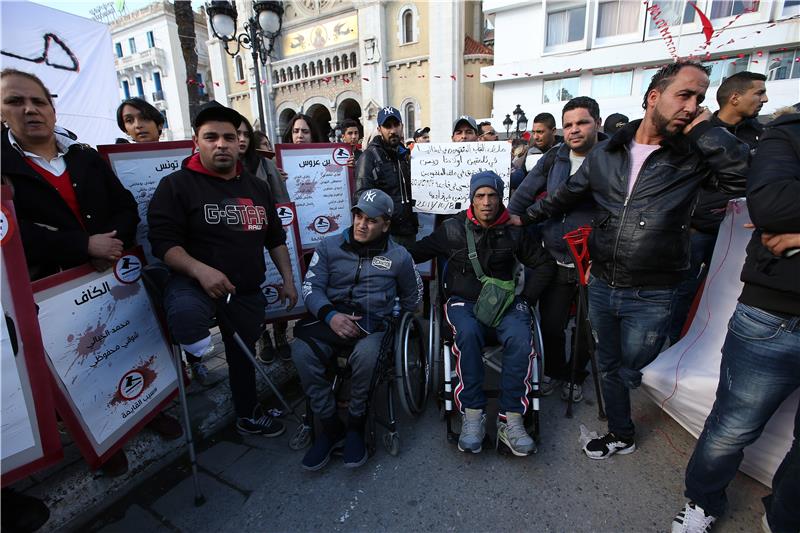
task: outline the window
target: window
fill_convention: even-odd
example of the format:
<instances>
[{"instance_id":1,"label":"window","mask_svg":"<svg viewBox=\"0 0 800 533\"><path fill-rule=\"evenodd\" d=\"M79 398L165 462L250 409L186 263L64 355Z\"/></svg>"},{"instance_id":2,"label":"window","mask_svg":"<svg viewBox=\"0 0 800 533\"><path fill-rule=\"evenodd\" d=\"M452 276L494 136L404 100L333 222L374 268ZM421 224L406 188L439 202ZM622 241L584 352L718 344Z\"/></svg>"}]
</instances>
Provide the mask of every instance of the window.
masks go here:
<instances>
[{"instance_id":1,"label":"window","mask_svg":"<svg viewBox=\"0 0 800 533\"><path fill-rule=\"evenodd\" d=\"M562 101L567 101L575 97L579 91L579 77L573 77L553 80L545 80L543 84L543 103L557 102Z\"/></svg>"},{"instance_id":2,"label":"window","mask_svg":"<svg viewBox=\"0 0 800 533\"><path fill-rule=\"evenodd\" d=\"M164 129L168 129L169 127L169 125L166 112L165 110L160 110L160 112L163 118L164 118L164 122L163 127Z\"/></svg>"},{"instance_id":3,"label":"window","mask_svg":"<svg viewBox=\"0 0 800 533\"><path fill-rule=\"evenodd\" d=\"M627 96L631 94L633 74L632 70L625 72L618 72L596 75L592 79L592 87L591 92L594 99Z\"/></svg>"},{"instance_id":4,"label":"window","mask_svg":"<svg viewBox=\"0 0 800 533\"><path fill-rule=\"evenodd\" d=\"M294 65L294 75L295 79L299 80L301 77L301 73L300 68L297 64L295 67Z\"/></svg>"},{"instance_id":5,"label":"window","mask_svg":"<svg viewBox=\"0 0 800 533\"><path fill-rule=\"evenodd\" d=\"M309 74L308 70L308 66L305 64L303 64L302 67L302 76L303 78L307 78Z\"/></svg>"},{"instance_id":6,"label":"window","mask_svg":"<svg viewBox=\"0 0 800 533\"><path fill-rule=\"evenodd\" d=\"M401 31L402 39L402 44L405 44L414 42L413 27L413 13L410 8L403 12L402 17L402 27Z\"/></svg>"},{"instance_id":7,"label":"window","mask_svg":"<svg viewBox=\"0 0 800 533\"><path fill-rule=\"evenodd\" d=\"M196 82L197 80L198 89L198 93L202 96L206 94L205 87L205 85L203 81L203 77L201 73L197 71Z\"/></svg>"},{"instance_id":8,"label":"window","mask_svg":"<svg viewBox=\"0 0 800 533\"><path fill-rule=\"evenodd\" d=\"M643 95L647 90L652 79L657 72L658 68L651 69L645 70L642 74L641 94Z\"/></svg>"},{"instance_id":9,"label":"window","mask_svg":"<svg viewBox=\"0 0 800 533\"><path fill-rule=\"evenodd\" d=\"M767 75L769 81L777 80L794 79L800 78L800 49L795 49L778 52L774 52L770 53Z\"/></svg>"},{"instance_id":10,"label":"window","mask_svg":"<svg viewBox=\"0 0 800 533\"><path fill-rule=\"evenodd\" d=\"M123 52L121 43L115 43L115 49L116 55L118 58L122 58L123 56Z\"/></svg>"},{"instance_id":11,"label":"window","mask_svg":"<svg viewBox=\"0 0 800 533\"><path fill-rule=\"evenodd\" d=\"M586 12L585 6L584 6L564 10L551 12L547 16L547 36L546 45L551 46L562 45L570 42L581 41L584 37L584 31Z\"/></svg>"},{"instance_id":12,"label":"window","mask_svg":"<svg viewBox=\"0 0 800 533\"><path fill-rule=\"evenodd\" d=\"M243 63L241 56L237 56L234 61L235 65L235 73L237 81L241 81L245 79Z\"/></svg>"},{"instance_id":13,"label":"window","mask_svg":"<svg viewBox=\"0 0 800 533\"><path fill-rule=\"evenodd\" d=\"M340 61L338 56L335 56L333 60L333 67L334 71L339 71L340 69Z\"/></svg>"},{"instance_id":14,"label":"window","mask_svg":"<svg viewBox=\"0 0 800 533\"><path fill-rule=\"evenodd\" d=\"M287 73L289 82L290 81L293 81L294 77L292 68L289 68Z\"/></svg>"},{"instance_id":15,"label":"window","mask_svg":"<svg viewBox=\"0 0 800 533\"><path fill-rule=\"evenodd\" d=\"M603 1L599 4L596 36L599 38L610 37L634 33L639 29L639 20L641 10L636 8L637 6L626 0L611 0L609 1Z\"/></svg>"},{"instance_id":16,"label":"window","mask_svg":"<svg viewBox=\"0 0 800 533\"><path fill-rule=\"evenodd\" d=\"M130 86L128 81L127 80L123 80L122 82L122 86L125 99L129 99L131 97L130 92Z\"/></svg>"},{"instance_id":17,"label":"window","mask_svg":"<svg viewBox=\"0 0 800 533\"><path fill-rule=\"evenodd\" d=\"M736 73L747 70L749 62L749 54L739 58L722 59L703 63L706 67L711 67L712 70L709 76L710 80L710 86L718 86L726 79Z\"/></svg>"},{"instance_id":18,"label":"window","mask_svg":"<svg viewBox=\"0 0 800 533\"><path fill-rule=\"evenodd\" d=\"M712 5L710 18L715 19L736 16L744 13L757 11L759 6L759 0L714 0Z\"/></svg>"},{"instance_id":19,"label":"window","mask_svg":"<svg viewBox=\"0 0 800 533\"><path fill-rule=\"evenodd\" d=\"M287 80L286 74L286 70L282 68L280 71L280 81L282 82L286 82Z\"/></svg>"},{"instance_id":20,"label":"window","mask_svg":"<svg viewBox=\"0 0 800 533\"><path fill-rule=\"evenodd\" d=\"M357 64L357 59L355 51L350 54L350 62L351 68L355 68Z\"/></svg>"},{"instance_id":21,"label":"window","mask_svg":"<svg viewBox=\"0 0 800 533\"><path fill-rule=\"evenodd\" d=\"M785 0L783 6L782 12L782 16L787 16L800 15L800 0Z\"/></svg>"},{"instance_id":22,"label":"window","mask_svg":"<svg viewBox=\"0 0 800 533\"><path fill-rule=\"evenodd\" d=\"M325 63L325 71L326 73L330 73L332 70L331 60L330 58L326 58Z\"/></svg>"},{"instance_id":23,"label":"window","mask_svg":"<svg viewBox=\"0 0 800 533\"><path fill-rule=\"evenodd\" d=\"M154 87L156 92L161 92L162 90L161 76L159 72L153 72L153 77Z\"/></svg>"},{"instance_id":24,"label":"window","mask_svg":"<svg viewBox=\"0 0 800 533\"><path fill-rule=\"evenodd\" d=\"M659 28L655 25L654 18L662 19L667 22L670 28L681 24L681 12L683 12L682 24L688 24L694 22L695 16L695 11L692 6L685 0L659 0L652 3L659 8L655 17L648 14L648 36L653 37L658 36L659 32Z\"/></svg>"},{"instance_id":25,"label":"window","mask_svg":"<svg viewBox=\"0 0 800 533\"><path fill-rule=\"evenodd\" d=\"M142 98L144 98L144 95L143 82L141 77L136 77L135 80L136 87L137 91L137 95Z\"/></svg>"},{"instance_id":26,"label":"window","mask_svg":"<svg viewBox=\"0 0 800 533\"><path fill-rule=\"evenodd\" d=\"M403 122L405 126L405 138L408 139L413 138L413 134L415 130L415 106L414 102L407 102L403 107L403 116L404 114Z\"/></svg>"},{"instance_id":27,"label":"window","mask_svg":"<svg viewBox=\"0 0 800 533\"><path fill-rule=\"evenodd\" d=\"M310 62L312 63L309 63L309 71L311 76L316 76L316 67L314 62Z\"/></svg>"},{"instance_id":28,"label":"window","mask_svg":"<svg viewBox=\"0 0 800 533\"><path fill-rule=\"evenodd\" d=\"M316 71L318 74L322 74L324 72L324 68L322 60L318 60L316 64Z\"/></svg>"},{"instance_id":29,"label":"window","mask_svg":"<svg viewBox=\"0 0 800 533\"><path fill-rule=\"evenodd\" d=\"M342 68L345 70L349 69L349 60L347 55L345 54L343 54L341 59L342 63Z\"/></svg>"},{"instance_id":30,"label":"window","mask_svg":"<svg viewBox=\"0 0 800 533\"><path fill-rule=\"evenodd\" d=\"M148 48L151 48L155 47L155 44L153 31L147 31L146 36Z\"/></svg>"},{"instance_id":31,"label":"window","mask_svg":"<svg viewBox=\"0 0 800 533\"><path fill-rule=\"evenodd\" d=\"M136 53L136 49L135 38L131 37L128 41L129 46L129 50L131 54L135 54Z\"/></svg>"}]
</instances>

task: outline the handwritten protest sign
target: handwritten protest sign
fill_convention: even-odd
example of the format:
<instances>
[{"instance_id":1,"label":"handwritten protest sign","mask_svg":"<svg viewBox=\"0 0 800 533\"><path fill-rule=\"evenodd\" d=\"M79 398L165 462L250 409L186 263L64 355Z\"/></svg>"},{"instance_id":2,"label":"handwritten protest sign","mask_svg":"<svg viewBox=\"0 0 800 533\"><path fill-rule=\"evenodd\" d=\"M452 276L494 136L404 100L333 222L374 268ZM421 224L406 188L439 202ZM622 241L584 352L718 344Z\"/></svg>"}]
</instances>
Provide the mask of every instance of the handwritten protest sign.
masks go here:
<instances>
[{"instance_id":1,"label":"handwritten protest sign","mask_svg":"<svg viewBox=\"0 0 800 533\"><path fill-rule=\"evenodd\" d=\"M137 229L136 242L143 247L147 262L154 262L147 236L147 211L150 200L157 186L162 178L181 168L182 161L192 154L193 146L192 140L180 141L102 145L97 147L99 153L105 157L123 186L131 192L137 202L140 221Z\"/></svg>"},{"instance_id":2,"label":"handwritten protest sign","mask_svg":"<svg viewBox=\"0 0 800 533\"><path fill-rule=\"evenodd\" d=\"M417 232L416 239L418 241L431 234L435 228L435 221L436 217L434 214L426 213L418 213L418 217L419 227ZM433 261L431 260L416 265L418 271L423 279L430 280L432 276Z\"/></svg>"},{"instance_id":3,"label":"handwritten protest sign","mask_svg":"<svg viewBox=\"0 0 800 533\"><path fill-rule=\"evenodd\" d=\"M269 253L265 249L265 258L267 267L265 280L261 287L267 300L265 315L267 322L297 318L305 313L305 305L303 300L301 287L303 279L299 230L295 207L293 203L277 204L276 208L286 234L286 243L290 258L293 277L298 298L296 305L290 309L286 309L285 305L280 301L278 288L283 285L283 280L277 268L272 261Z\"/></svg>"},{"instance_id":4,"label":"handwritten protest sign","mask_svg":"<svg viewBox=\"0 0 800 533\"><path fill-rule=\"evenodd\" d=\"M471 176L480 171L491 170L497 173L505 182L504 203L508 204L510 182L511 144L505 141L480 143L420 143L415 145L411 155L412 194L416 211L439 214L452 214L467 209L469 201L469 184Z\"/></svg>"},{"instance_id":5,"label":"handwritten protest sign","mask_svg":"<svg viewBox=\"0 0 800 533\"><path fill-rule=\"evenodd\" d=\"M99 273L89 266L78 267L38 281L33 285L48 363L57 386L60 412L90 465L97 467L153 416L173 397L177 389L177 376L170 347L164 336L140 276L143 263L140 255L127 253L117 261L112 269Z\"/></svg>"},{"instance_id":6,"label":"handwritten protest sign","mask_svg":"<svg viewBox=\"0 0 800 533\"><path fill-rule=\"evenodd\" d=\"M353 187L353 171L346 165L351 153L347 144L277 144L276 149L278 164L289 176L286 183L289 196L296 206L302 250L311 250L325 237L339 232L350 224Z\"/></svg>"},{"instance_id":7,"label":"handwritten protest sign","mask_svg":"<svg viewBox=\"0 0 800 533\"><path fill-rule=\"evenodd\" d=\"M60 437L57 430L51 389L24 255L13 207L11 189L4 186L2 190L2 208L0 212L0 289L0 367L0 444L2 472L2 486L6 486L59 461L62 456Z\"/></svg>"}]
</instances>

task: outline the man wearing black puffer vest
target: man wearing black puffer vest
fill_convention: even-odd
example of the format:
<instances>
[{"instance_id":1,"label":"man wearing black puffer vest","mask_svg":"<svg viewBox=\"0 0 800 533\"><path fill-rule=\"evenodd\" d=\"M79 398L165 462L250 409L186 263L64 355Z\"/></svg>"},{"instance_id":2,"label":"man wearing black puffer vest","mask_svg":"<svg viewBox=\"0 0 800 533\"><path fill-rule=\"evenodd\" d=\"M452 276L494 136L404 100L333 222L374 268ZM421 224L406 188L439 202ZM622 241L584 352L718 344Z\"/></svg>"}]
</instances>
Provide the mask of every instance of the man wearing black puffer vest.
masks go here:
<instances>
[{"instance_id":1,"label":"man wearing black puffer vest","mask_svg":"<svg viewBox=\"0 0 800 533\"><path fill-rule=\"evenodd\" d=\"M672 533L707 532L727 507L725 489L735 476L743 457L744 448L756 441L774 412L800 385L800 224L800 113L792 113L778 118L766 127L748 177L747 204L755 230L747 247L747 255L741 276L744 286L734 313L728 324L728 332L723 346L719 382L713 407L687 467L685 494L690 500L673 521ZM795 417L793 442L772 480L772 494L764 498L765 512L762 518L762 529L776 533L800 532L800 509L797 504L800 487L800 407Z\"/></svg>"}]
</instances>

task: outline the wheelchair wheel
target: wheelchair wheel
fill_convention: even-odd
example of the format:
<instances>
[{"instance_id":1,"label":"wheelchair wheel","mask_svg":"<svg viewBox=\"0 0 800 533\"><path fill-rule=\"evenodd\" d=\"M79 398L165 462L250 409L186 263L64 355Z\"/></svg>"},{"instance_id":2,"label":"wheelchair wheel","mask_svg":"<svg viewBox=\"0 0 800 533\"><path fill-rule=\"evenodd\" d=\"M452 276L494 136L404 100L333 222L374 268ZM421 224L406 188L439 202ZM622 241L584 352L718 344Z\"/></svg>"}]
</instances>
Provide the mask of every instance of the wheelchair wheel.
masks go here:
<instances>
[{"instance_id":1,"label":"wheelchair wheel","mask_svg":"<svg viewBox=\"0 0 800 533\"><path fill-rule=\"evenodd\" d=\"M443 381L442 372L442 351L440 330L441 326L441 311L435 301L432 301L429 310L428 345L428 363L431 369L430 386L429 391L438 396Z\"/></svg>"},{"instance_id":2,"label":"wheelchair wheel","mask_svg":"<svg viewBox=\"0 0 800 533\"><path fill-rule=\"evenodd\" d=\"M428 364L428 356L423 343L422 329L418 320L410 313L404 314L396 331L394 348L395 360L395 376L398 381L397 392L403 409L411 416L418 415L424 409L430 380L430 368Z\"/></svg>"}]
</instances>

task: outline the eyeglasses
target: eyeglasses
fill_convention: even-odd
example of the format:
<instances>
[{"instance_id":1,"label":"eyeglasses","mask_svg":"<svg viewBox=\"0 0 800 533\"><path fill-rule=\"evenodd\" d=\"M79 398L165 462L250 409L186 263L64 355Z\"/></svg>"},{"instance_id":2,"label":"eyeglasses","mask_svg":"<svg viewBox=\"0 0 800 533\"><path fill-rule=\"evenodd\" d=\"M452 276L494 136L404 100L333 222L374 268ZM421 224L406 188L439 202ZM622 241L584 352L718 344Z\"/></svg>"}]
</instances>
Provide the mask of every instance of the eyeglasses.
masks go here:
<instances>
[{"instance_id":1,"label":"eyeglasses","mask_svg":"<svg viewBox=\"0 0 800 533\"><path fill-rule=\"evenodd\" d=\"M481 137L486 136L497 136L497 132L493 130L484 132L480 135Z\"/></svg>"}]
</instances>

